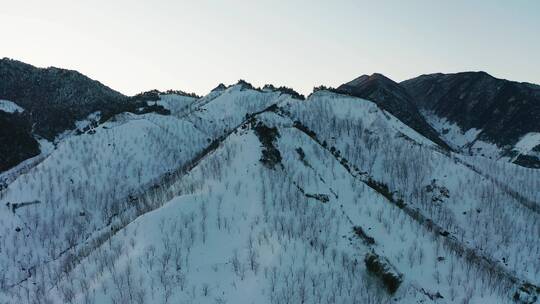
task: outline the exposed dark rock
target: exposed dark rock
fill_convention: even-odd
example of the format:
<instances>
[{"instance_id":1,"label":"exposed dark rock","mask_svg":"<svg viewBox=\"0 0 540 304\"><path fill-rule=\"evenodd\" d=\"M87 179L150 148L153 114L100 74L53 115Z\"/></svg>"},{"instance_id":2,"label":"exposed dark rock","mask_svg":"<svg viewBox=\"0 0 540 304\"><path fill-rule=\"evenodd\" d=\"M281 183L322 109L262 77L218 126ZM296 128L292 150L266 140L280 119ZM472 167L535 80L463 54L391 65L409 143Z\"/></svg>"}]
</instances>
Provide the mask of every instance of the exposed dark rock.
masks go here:
<instances>
[{"instance_id":1,"label":"exposed dark rock","mask_svg":"<svg viewBox=\"0 0 540 304\"><path fill-rule=\"evenodd\" d=\"M318 140L317 137L316 133L304 125L299 121L294 121L293 126L298 129L302 131L307 135L313 139Z\"/></svg>"},{"instance_id":2,"label":"exposed dark rock","mask_svg":"<svg viewBox=\"0 0 540 304\"><path fill-rule=\"evenodd\" d=\"M242 90L246 90L250 89L252 90L256 89L251 84L242 79L239 79L236 85L239 85L241 89Z\"/></svg>"},{"instance_id":3,"label":"exposed dark rock","mask_svg":"<svg viewBox=\"0 0 540 304\"><path fill-rule=\"evenodd\" d=\"M19 113L15 113L11 114L0 111L0 172L8 169L31 157L38 155L40 151L38 143L31 134L31 123L25 116Z\"/></svg>"},{"instance_id":4,"label":"exposed dark rock","mask_svg":"<svg viewBox=\"0 0 540 304\"><path fill-rule=\"evenodd\" d=\"M276 127L269 127L265 125L261 122L258 122L254 128L255 133L263 146L262 155L260 161L267 167L273 169L277 164L281 164L282 157L280 151L275 147L274 142L280 135Z\"/></svg>"},{"instance_id":5,"label":"exposed dark rock","mask_svg":"<svg viewBox=\"0 0 540 304\"><path fill-rule=\"evenodd\" d=\"M530 155L526 155L520 154L514 161L513 159L513 163L526 167L533 168L540 168L540 160L535 156Z\"/></svg>"},{"instance_id":6,"label":"exposed dark rock","mask_svg":"<svg viewBox=\"0 0 540 304\"><path fill-rule=\"evenodd\" d=\"M211 92L219 91L223 91L223 90L227 89L227 85L226 87L223 83L220 83L217 87L211 90Z\"/></svg>"},{"instance_id":7,"label":"exposed dark rock","mask_svg":"<svg viewBox=\"0 0 540 304\"><path fill-rule=\"evenodd\" d=\"M440 292L433 293L429 292L422 288L419 290L431 300L443 299L444 298L440 293Z\"/></svg>"},{"instance_id":8,"label":"exposed dark rock","mask_svg":"<svg viewBox=\"0 0 540 304\"><path fill-rule=\"evenodd\" d=\"M450 194L448 189L446 187L438 185L437 180L433 179L431 183L425 187L426 192L432 194L432 202L444 202L445 199L449 198Z\"/></svg>"},{"instance_id":9,"label":"exposed dark rock","mask_svg":"<svg viewBox=\"0 0 540 304\"><path fill-rule=\"evenodd\" d=\"M513 297L516 302L522 304L531 304L536 303L539 298L540 292L540 287L534 285L529 283L525 283L517 289L515 292Z\"/></svg>"},{"instance_id":10,"label":"exposed dark rock","mask_svg":"<svg viewBox=\"0 0 540 304\"><path fill-rule=\"evenodd\" d=\"M375 243L375 239L367 234L360 226L354 226L353 229L354 233L367 244L370 245L376 244Z\"/></svg>"},{"instance_id":11,"label":"exposed dark rock","mask_svg":"<svg viewBox=\"0 0 540 304\"><path fill-rule=\"evenodd\" d=\"M14 214L16 210L20 208L32 205L39 204L42 202L38 200L34 200L34 201L23 202L17 203L12 203L11 206L12 211Z\"/></svg>"},{"instance_id":12,"label":"exposed dark rock","mask_svg":"<svg viewBox=\"0 0 540 304\"><path fill-rule=\"evenodd\" d=\"M373 274L380 279L389 293L392 294L396 292L402 282L402 275L390 264L388 260L374 253L368 253L365 257L364 261L367 269Z\"/></svg>"},{"instance_id":13,"label":"exposed dark rock","mask_svg":"<svg viewBox=\"0 0 540 304\"><path fill-rule=\"evenodd\" d=\"M306 197L314 199L324 203L327 203L329 200L329 196L325 194L319 194L317 193L313 194L309 193L305 193L305 195Z\"/></svg>"}]
</instances>

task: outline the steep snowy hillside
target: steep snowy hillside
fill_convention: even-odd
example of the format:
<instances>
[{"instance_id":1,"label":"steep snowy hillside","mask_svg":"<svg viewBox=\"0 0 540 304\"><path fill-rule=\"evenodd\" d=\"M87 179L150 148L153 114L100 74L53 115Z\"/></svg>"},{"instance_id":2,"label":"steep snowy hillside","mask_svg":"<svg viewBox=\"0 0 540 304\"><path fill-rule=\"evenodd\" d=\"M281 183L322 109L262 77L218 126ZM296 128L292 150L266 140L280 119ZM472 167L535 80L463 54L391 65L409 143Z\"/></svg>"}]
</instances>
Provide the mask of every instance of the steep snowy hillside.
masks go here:
<instances>
[{"instance_id":1,"label":"steep snowy hillside","mask_svg":"<svg viewBox=\"0 0 540 304\"><path fill-rule=\"evenodd\" d=\"M428 230L409 217L384 197L356 178L331 153L300 129L289 119L273 113L265 113L251 118L222 142L219 148L202 159L200 163L163 192L156 195L153 203L163 206L138 218L113 236L110 240L76 263L73 269L55 284L50 293L42 295L55 302L138 303L157 301L168 303L180 302L207 303L388 303L397 301L450 303L463 298L468 300L503 301L488 282L464 280L466 265L462 258L444 250L444 245ZM474 268L469 275L479 275ZM280 157L271 157L276 152Z\"/></svg>"},{"instance_id":2,"label":"steep snowy hillside","mask_svg":"<svg viewBox=\"0 0 540 304\"><path fill-rule=\"evenodd\" d=\"M141 93L129 99L130 107L115 114L93 110L48 141L22 127L41 147L41 153L0 174L0 303L394 303L537 303L540 292L540 171L490 159L451 152L432 136L425 137L403 119L384 109L380 102L324 90L317 90L306 99L290 89L268 85L259 90L243 80L231 86L220 85L203 98L177 91ZM0 119L24 115L28 109L4 101ZM515 146L528 154L535 147L536 134L526 136ZM445 136L453 145L463 138L448 131Z\"/></svg>"},{"instance_id":3,"label":"steep snowy hillside","mask_svg":"<svg viewBox=\"0 0 540 304\"><path fill-rule=\"evenodd\" d=\"M537 188L540 180L538 171L451 153L421 135L369 100L318 90L306 100L270 87L259 90L244 82L228 87L219 87L203 98L173 94L158 94L158 100L147 100L148 106L159 105L169 111L171 115L122 113L97 126L91 124L82 135L68 136L38 164L16 178L0 194L0 269L0 302L89 303L507 303L535 303L540 281L540 227Z\"/></svg>"},{"instance_id":4,"label":"steep snowy hillside","mask_svg":"<svg viewBox=\"0 0 540 304\"><path fill-rule=\"evenodd\" d=\"M430 126L422 116L414 102L412 97L408 94L406 90L397 83L381 74L376 73L371 75L363 75L347 83L340 85L335 91L370 100L374 102L382 108L390 113L416 131L444 148L448 148L447 143L441 139L439 134Z\"/></svg>"},{"instance_id":5,"label":"steep snowy hillside","mask_svg":"<svg viewBox=\"0 0 540 304\"><path fill-rule=\"evenodd\" d=\"M37 155L40 153L40 147L38 142L31 133L32 126L30 120L24 117L24 112L22 108L11 102L7 101L0 101L0 174L5 171L28 159ZM0 179L0 185L2 185L2 179Z\"/></svg>"},{"instance_id":6,"label":"steep snowy hillside","mask_svg":"<svg viewBox=\"0 0 540 304\"><path fill-rule=\"evenodd\" d=\"M101 236L94 233L114 222L120 213L133 210L134 215L141 206L132 205L132 201L145 189L164 182L167 176L174 174L176 169L185 165L206 147L208 141L191 123L171 117L152 114L138 115L123 113L82 135L71 137L61 143L44 160L11 183L0 195L1 204L0 217L2 252L0 263L3 273L1 286L12 286L35 274L48 264L57 261L61 264L65 258L69 259L69 249L76 249L84 243L90 244Z\"/></svg>"},{"instance_id":7,"label":"steep snowy hillside","mask_svg":"<svg viewBox=\"0 0 540 304\"><path fill-rule=\"evenodd\" d=\"M326 92L317 92L309 100L309 104L293 103L289 106L293 116L337 154L364 174L364 178L379 187L401 204L403 209L422 222L430 221L428 226L436 225L450 242L459 241L460 251L471 249L483 260L500 271L536 284L540 283L540 265L538 261L540 229L538 220L540 211L538 201L533 196L528 199L516 194L512 185L507 186L481 171L489 171L489 164L476 163L474 167L457 155L443 151L410 135L412 130L384 114L371 103L364 100L364 106L358 105L359 101ZM316 117L328 122L329 127L317 123ZM538 181L538 172L532 170L533 180Z\"/></svg>"}]
</instances>

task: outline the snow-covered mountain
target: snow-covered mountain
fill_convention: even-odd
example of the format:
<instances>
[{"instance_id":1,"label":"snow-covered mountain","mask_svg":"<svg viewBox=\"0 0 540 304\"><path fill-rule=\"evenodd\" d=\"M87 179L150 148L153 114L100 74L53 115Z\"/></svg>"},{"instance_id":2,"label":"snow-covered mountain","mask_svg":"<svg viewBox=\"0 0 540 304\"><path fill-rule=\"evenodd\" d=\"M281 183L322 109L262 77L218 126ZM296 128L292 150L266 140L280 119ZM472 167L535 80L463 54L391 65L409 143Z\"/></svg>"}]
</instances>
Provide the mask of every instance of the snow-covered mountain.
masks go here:
<instances>
[{"instance_id":1,"label":"snow-covered mountain","mask_svg":"<svg viewBox=\"0 0 540 304\"><path fill-rule=\"evenodd\" d=\"M439 135L426 121L419 111L412 98L405 89L397 83L381 74L376 73L371 75L363 75L347 83L341 85L337 88L337 92L343 93L373 101L383 109L387 111L418 132L444 148L449 148L445 141L441 139Z\"/></svg>"},{"instance_id":2,"label":"snow-covered mountain","mask_svg":"<svg viewBox=\"0 0 540 304\"><path fill-rule=\"evenodd\" d=\"M528 167L540 168L540 86L528 83L520 83L496 78L484 72L466 72L453 74L436 74L424 75L399 83L402 87L406 89L421 110L425 113L425 117L447 142L460 151L472 155L480 155L494 159L501 158Z\"/></svg>"},{"instance_id":3,"label":"snow-covered mountain","mask_svg":"<svg viewBox=\"0 0 540 304\"><path fill-rule=\"evenodd\" d=\"M179 91L147 92L129 100L145 107L145 111L123 111L103 120L91 116L73 123L78 132L64 132L52 145L41 139L43 153L1 174L6 184L0 192L0 303L537 303L540 289L540 171L455 150L433 141L376 102L330 90L318 90L306 98L290 89L266 86L260 90L242 80L231 86L220 85L203 98Z\"/></svg>"},{"instance_id":4,"label":"snow-covered mountain","mask_svg":"<svg viewBox=\"0 0 540 304\"><path fill-rule=\"evenodd\" d=\"M149 108L139 95L129 98L75 71L56 68L37 68L19 61L3 58L0 62L0 130L0 172L12 168L26 159L48 152L43 145L43 141L54 142L66 135L65 132L81 131L94 122L102 122L119 113L126 112L140 113L161 110L157 108Z\"/></svg>"}]
</instances>

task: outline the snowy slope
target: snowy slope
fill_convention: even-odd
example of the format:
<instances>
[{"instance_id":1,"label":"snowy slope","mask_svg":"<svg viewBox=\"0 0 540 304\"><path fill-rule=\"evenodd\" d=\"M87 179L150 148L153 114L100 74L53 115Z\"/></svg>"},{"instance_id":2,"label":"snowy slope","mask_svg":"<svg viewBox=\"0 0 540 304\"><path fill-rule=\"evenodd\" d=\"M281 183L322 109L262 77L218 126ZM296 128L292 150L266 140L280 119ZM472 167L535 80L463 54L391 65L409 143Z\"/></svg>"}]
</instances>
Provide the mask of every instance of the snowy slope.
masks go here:
<instances>
[{"instance_id":1,"label":"snowy slope","mask_svg":"<svg viewBox=\"0 0 540 304\"><path fill-rule=\"evenodd\" d=\"M427 231L405 216L382 196L352 177L328 152L300 131L292 127L292 121L269 114L257 118L268 126L278 126L279 138L274 142L282 157L282 165L270 170L259 161L263 149L256 134L248 127L228 137L218 150L209 156L171 188L178 195L158 209L140 217L81 262L53 291L51 297L60 301L112 303L126 297L140 303L160 299L167 303L183 302L190 303L317 303L383 303L396 301L422 302L438 292L449 294L448 301L439 298L438 303L451 303L462 297L476 300L501 301L494 292L486 291L480 293L472 282L461 281L457 273L465 272L458 256L444 255L447 260L437 261L441 245ZM402 288L392 297L376 286L381 284L368 274L362 259L368 251L386 257L406 274ZM359 224L376 239L376 245L366 245L354 235L352 228ZM455 282L436 285L432 283L435 272L442 278L456 275ZM400 228L391 226L389 218L400 222L409 232L399 233ZM325 194L331 198L326 203L313 198L308 194ZM78 287L73 285L73 281L89 282ZM301 160L297 150L300 146L304 155ZM467 290L460 296L458 288Z\"/></svg>"},{"instance_id":2,"label":"snowy slope","mask_svg":"<svg viewBox=\"0 0 540 304\"><path fill-rule=\"evenodd\" d=\"M8 188L0 193L1 208L0 213L1 239L3 251L0 260L4 274L4 280L9 285L28 277L28 270L47 261L61 257L66 249L75 245L86 239L97 229L105 225L121 210L127 208L129 204L128 195L134 195L142 188L159 181L161 176L184 164L207 145L206 140L189 122L179 120L171 116L162 116L153 114L137 115L125 113L83 135L70 137L60 143L52 153L37 165L11 183Z\"/></svg>"},{"instance_id":3,"label":"snowy slope","mask_svg":"<svg viewBox=\"0 0 540 304\"><path fill-rule=\"evenodd\" d=\"M290 96L279 92L267 91L259 91L247 88L241 84L237 84L220 91L215 91L197 101L195 109L186 118L211 137L215 137L220 136L229 131L234 129L246 119L246 115L250 115L264 110L273 105L290 98Z\"/></svg>"},{"instance_id":4,"label":"snowy slope","mask_svg":"<svg viewBox=\"0 0 540 304\"><path fill-rule=\"evenodd\" d=\"M535 159L540 159L540 133L532 132L523 135L517 142L512 145L502 146L480 139L483 130L473 128L464 130L455 123L453 123L444 118L438 116L434 113L429 111L422 111L426 120L441 136L454 149L462 154L473 156L481 156L490 159L521 164L520 157L532 159L530 163L526 167L536 168L537 166Z\"/></svg>"},{"instance_id":5,"label":"snowy slope","mask_svg":"<svg viewBox=\"0 0 540 304\"><path fill-rule=\"evenodd\" d=\"M171 111L171 115L123 113L81 135L67 137L38 165L16 178L0 196L0 303L31 303L36 299L46 303L512 303L516 293L524 303L534 303L535 286L540 284L540 223L537 208L540 174L534 170L447 152L368 100L318 90L305 101L273 90L257 90L241 83L214 91L200 99L172 94L162 95L156 103Z\"/></svg>"},{"instance_id":6,"label":"snowy slope","mask_svg":"<svg viewBox=\"0 0 540 304\"><path fill-rule=\"evenodd\" d=\"M170 111L173 115L177 116L181 116L185 112L189 110L189 109L197 99L193 97L189 96L174 94L160 94L159 97L160 99L157 101L151 101L147 102L149 105L156 104L161 106Z\"/></svg>"},{"instance_id":7,"label":"snowy slope","mask_svg":"<svg viewBox=\"0 0 540 304\"><path fill-rule=\"evenodd\" d=\"M12 101L4 100L0 100L0 111L2 111L8 113L14 113L18 112L21 113L25 110L24 109L13 102Z\"/></svg>"},{"instance_id":8,"label":"snowy slope","mask_svg":"<svg viewBox=\"0 0 540 304\"><path fill-rule=\"evenodd\" d=\"M394 196L401 199L412 208L418 208L422 216L440 225L449 236L458 240L467 248L472 249L517 277L538 285L540 281L540 264L537 259L540 245L536 240L540 238L538 203L533 200L525 203L521 197L516 197L512 190L489 178L459 161L458 156L448 155L411 136L407 127L402 128L390 118L384 123L380 118L384 113L362 100L343 97L327 92L316 92L304 103L291 103L287 108L294 117L315 133L319 139L340 153L348 163L364 173L366 179L372 179L385 185ZM326 121L327 125L320 125L319 120ZM367 105L368 110L362 110Z\"/></svg>"}]
</instances>

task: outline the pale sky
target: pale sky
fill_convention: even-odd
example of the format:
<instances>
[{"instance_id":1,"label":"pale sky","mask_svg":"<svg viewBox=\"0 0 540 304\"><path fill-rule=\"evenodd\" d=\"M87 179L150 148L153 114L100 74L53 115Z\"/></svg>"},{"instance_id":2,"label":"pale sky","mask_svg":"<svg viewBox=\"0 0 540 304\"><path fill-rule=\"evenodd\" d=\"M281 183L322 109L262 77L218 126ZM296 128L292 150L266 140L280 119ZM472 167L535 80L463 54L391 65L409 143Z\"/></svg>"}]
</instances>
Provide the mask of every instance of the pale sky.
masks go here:
<instances>
[{"instance_id":1,"label":"pale sky","mask_svg":"<svg viewBox=\"0 0 540 304\"><path fill-rule=\"evenodd\" d=\"M0 57L9 57L41 67L54 66L77 70L127 95L151 89L176 89L205 94L221 82L228 84L244 79L257 86L270 83L292 87L303 93L310 93L313 87L321 84L335 86L361 75L380 72L398 82L425 73L483 70L499 78L540 83L540 0L501 1L497 0L473 1L348 1L330 0L248 1L98 0L90 1L68 0L0 0Z\"/></svg>"}]
</instances>

